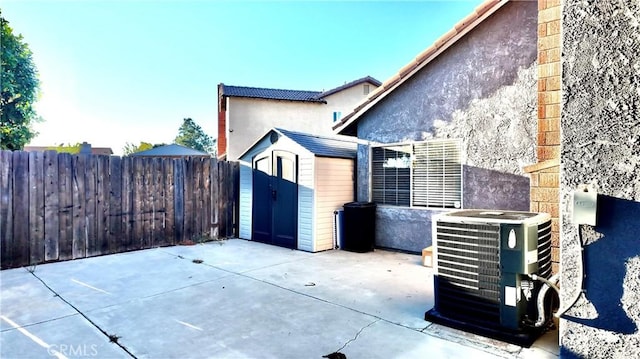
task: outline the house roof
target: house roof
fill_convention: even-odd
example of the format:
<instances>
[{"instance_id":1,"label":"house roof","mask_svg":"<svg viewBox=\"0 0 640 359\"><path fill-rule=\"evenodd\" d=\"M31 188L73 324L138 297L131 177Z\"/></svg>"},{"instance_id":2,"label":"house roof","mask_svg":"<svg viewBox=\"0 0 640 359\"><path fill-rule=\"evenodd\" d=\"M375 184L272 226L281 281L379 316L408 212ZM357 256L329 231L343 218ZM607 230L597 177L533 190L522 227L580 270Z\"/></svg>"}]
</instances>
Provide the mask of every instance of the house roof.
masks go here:
<instances>
[{"instance_id":1,"label":"house roof","mask_svg":"<svg viewBox=\"0 0 640 359\"><path fill-rule=\"evenodd\" d=\"M220 84L220 89L221 95L229 97L238 97L268 99L294 101L312 102L321 103L326 103L324 98L343 90L359 84L369 82L376 86L380 86L381 82L370 76L361 78L324 92L320 91L291 90L283 89L261 88L253 87L233 86Z\"/></svg>"},{"instance_id":2,"label":"house roof","mask_svg":"<svg viewBox=\"0 0 640 359\"><path fill-rule=\"evenodd\" d=\"M377 87L383 84L378 80L370 76L367 76L362 78L352 81L343 85L327 91L321 93L318 97L322 98L326 97L343 90L357 85L369 82Z\"/></svg>"},{"instance_id":3,"label":"house roof","mask_svg":"<svg viewBox=\"0 0 640 359\"><path fill-rule=\"evenodd\" d=\"M250 98L271 99L280 100L297 101L312 102L327 103L318 97L322 92L314 91L290 90L282 89L262 88L250 87L232 86L221 84L222 95L230 97L243 97Z\"/></svg>"},{"instance_id":4,"label":"house roof","mask_svg":"<svg viewBox=\"0 0 640 359\"><path fill-rule=\"evenodd\" d=\"M499 9L506 4L510 0L487 0L481 4L470 14L461 20L450 30L437 39L434 43L419 54L412 60L368 95L365 99L358 104L352 112L345 116L332 127L338 133L347 133L350 128L357 123L358 119L371 108L440 55L478 25Z\"/></svg>"},{"instance_id":5,"label":"house roof","mask_svg":"<svg viewBox=\"0 0 640 359\"><path fill-rule=\"evenodd\" d=\"M171 144L167 145L161 146L144 151L138 152L131 154L131 156L146 157L197 157L204 157L205 156L209 158L210 154L205 152L200 151L187 147L176 144Z\"/></svg>"},{"instance_id":6,"label":"house roof","mask_svg":"<svg viewBox=\"0 0 640 359\"><path fill-rule=\"evenodd\" d=\"M275 128L274 130L287 137L317 156L323 157L346 158L356 158L358 141L348 137L333 137L323 136L291 131L280 128Z\"/></svg>"}]
</instances>

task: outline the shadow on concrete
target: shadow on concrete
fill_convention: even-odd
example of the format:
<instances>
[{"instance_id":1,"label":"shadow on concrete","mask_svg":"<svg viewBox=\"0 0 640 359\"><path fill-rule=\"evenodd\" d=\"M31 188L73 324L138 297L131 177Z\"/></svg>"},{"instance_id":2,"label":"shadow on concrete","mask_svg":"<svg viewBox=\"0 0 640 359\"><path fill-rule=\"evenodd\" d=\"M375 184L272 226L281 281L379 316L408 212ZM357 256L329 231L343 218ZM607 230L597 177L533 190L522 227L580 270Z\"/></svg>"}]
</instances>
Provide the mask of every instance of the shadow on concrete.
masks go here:
<instances>
[{"instance_id":1,"label":"shadow on concrete","mask_svg":"<svg viewBox=\"0 0 640 359\"><path fill-rule=\"evenodd\" d=\"M623 334L632 334L637 332L638 328L634 321L629 317L622 307L623 285L626 273L626 263L629 259L640 255L640 230L638 226L640 222L640 203L608 196L599 195L597 208L598 214L598 221L595 229L602 237L587 245L584 250L585 271L586 275L584 285L587 299L593 304L599 316L594 319L586 319L564 316L564 319L591 327Z\"/></svg>"}]
</instances>

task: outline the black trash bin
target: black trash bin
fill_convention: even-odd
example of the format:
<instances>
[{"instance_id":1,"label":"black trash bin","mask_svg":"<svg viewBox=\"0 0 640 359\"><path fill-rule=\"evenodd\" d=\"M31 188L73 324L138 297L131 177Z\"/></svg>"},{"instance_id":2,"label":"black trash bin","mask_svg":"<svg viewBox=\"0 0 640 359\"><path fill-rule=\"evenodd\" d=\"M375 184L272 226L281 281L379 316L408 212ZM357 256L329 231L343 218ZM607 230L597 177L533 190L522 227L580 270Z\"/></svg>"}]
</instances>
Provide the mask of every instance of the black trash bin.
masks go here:
<instances>
[{"instance_id":1,"label":"black trash bin","mask_svg":"<svg viewBox=\"0 0 640 359\"><path fill-rule=\"evenodd\" d=\"M374 247L375 239L375 230L376 204L372 202L352 202L344 204L344 237L342 241L342 249L349 251L362 253L372 251Z\"/></svg>"}]
</instances>

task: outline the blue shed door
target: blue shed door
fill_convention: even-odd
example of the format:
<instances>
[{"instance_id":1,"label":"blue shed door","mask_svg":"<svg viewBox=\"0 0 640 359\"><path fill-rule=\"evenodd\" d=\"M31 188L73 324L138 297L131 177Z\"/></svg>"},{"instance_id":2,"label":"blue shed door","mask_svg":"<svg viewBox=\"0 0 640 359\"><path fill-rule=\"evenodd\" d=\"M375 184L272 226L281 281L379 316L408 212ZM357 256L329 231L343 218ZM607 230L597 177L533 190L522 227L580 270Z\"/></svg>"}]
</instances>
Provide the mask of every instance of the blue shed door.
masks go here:
<instances>
[{"instance_id":1,"label":"blue shed door","mask_svg":"<svg viewBox=\"0 0 640 359\"><path fill-rule=\"evenodd\" d=\"M297 248L297 196L298 190L297 155L283 151L273 151L268 155L255 158L253 162L253 207L252 211L253 225L252 239L258 241L289 248Z\"/></svg>"}]
</instances>

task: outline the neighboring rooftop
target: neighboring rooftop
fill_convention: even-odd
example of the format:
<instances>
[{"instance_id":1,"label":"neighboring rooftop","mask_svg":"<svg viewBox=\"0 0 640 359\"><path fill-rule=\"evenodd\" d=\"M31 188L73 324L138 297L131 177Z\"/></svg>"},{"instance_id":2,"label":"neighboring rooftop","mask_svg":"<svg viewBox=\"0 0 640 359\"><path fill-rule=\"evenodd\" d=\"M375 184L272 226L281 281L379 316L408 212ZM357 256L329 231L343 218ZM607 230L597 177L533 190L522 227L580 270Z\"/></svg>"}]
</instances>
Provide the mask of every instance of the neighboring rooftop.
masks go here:
<instances>
[{"instance_id":1,"label":"neighboring rooftop","mask_svg":"<svg viewBox=\"0 0 640 359\"><path fill-rule=\"evenodd\" d=\"M221 95L231 97L238 97L253 98L307 102L326 103L324 98L335 93L359 84L368 82L376 86L380 86L381 82L370 76L368 76L355 80L325 92L319 91L294 90L235 86L220 84Z\"/></svg>"},{"instance_id":2,"label":"neighboring rooftop","mask_svg":"<svg viewBox=\"0 0 640 359\"><path fill-rule=\"evenodd\" d=\"M93 147L85 142L82 145L88 150L90 150L91 155L113 155L113 150L109 147ZM25 146L23 150L27 152L41 152L53 150L55 151L59 146ZM80 153L84 153L82 151L83 146ZM64 145L60 147L65 147Z\"/></svg>"},{"instance_id":3,"label":"neighboring rooftop","mask_svg":"<svg viewBox=\"0 0 640 359\"><path fill-rule=\"evenodd\" d=\"M131 154L131 156L142 157L210 157L210 154L205 152L200 151L187 147L176 144L170 144L168 145L160 146L149 150L138 152Z\"/></svg>"},{"instance_id":4,"label":"neighboring rooftop","mask_svg":"<svg viewBox=\"0 0 640 359\"><path fill-rule=\"evenodd\" d=\"M241 97L252 98L269 99L282 100L297 101L314 102L327 103L324 101L316 97L322 93L317 91L290 90L280 89L262 88L250 87L232 86L221 84L222 91L222 95L232 97Z\"/></svg>"},{"instance_id":5,"label":"neighboring rooftop","mask_svg":"<svg viewBox=\"0 0 640 359\"><path fill-rule=\"evenodd\" d=\"M338 92L351 87L368 82L376 86L377 87L383 84L378 80L370 76L367 76L362 78L352 81L343 85L327 91L323 92L319 95L320 98L324 98Z\"/></svg>"}]
</instances>

